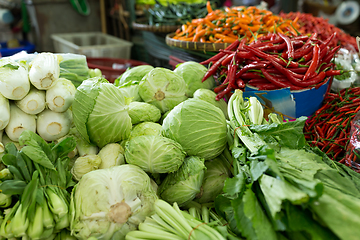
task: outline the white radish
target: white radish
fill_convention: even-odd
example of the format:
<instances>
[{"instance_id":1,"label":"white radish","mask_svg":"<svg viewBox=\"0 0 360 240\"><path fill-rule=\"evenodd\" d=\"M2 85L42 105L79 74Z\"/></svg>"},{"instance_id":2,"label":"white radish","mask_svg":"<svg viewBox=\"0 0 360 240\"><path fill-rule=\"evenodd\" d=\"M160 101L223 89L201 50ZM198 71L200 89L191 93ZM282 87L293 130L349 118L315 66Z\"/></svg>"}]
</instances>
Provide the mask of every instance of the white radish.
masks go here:
<instances>
[{"instance_id":1,"label":"white radish","mask_svg":"<svg viewBox=\"0 0 360 240\"><path fill-rule=\"evenodd\" d=\"M41 112L45 109L46 105L45 100L45 91L36 89L35 87L32 87L29 92L23 99L15 101L15 103L20 109L26 113L31 114L37 114Z\"/></svg>"},{"instance_id":2,"label":"white radish","mask_svg":"<svg viewBox=\"0 0 360 240\"><path fill-rule=\"evenodd\" d=\"M30 64L29 77L30 81L37 89L42 90L46 90L52 87L59 77L60 73L60 68L59 63L58 56L52 53L44 52L38 54L33 60Z\"/></svg>"},{"instance_id":3,"label":"white radish","mask_svg":"<svg viewBox=\"0 0 360 240\"><path fill-rule=\"evenodd\" d=\"M44 111L39 114L38 113L37 124L37 132L44 140L49 141L54 141L68 134L72 123L72 117L70 109L62 113L55 112L48 109L45 109Z\"/></svg>"},{"instance_id":4,"label":"white radish","mask_svg":"<svg viewBox=\"0 0 360 240\"><path fill-rule=\"evenodd\" d=\"M9 100L6 98L1 94L0 95L0 130L4 129L8 124L10 119L10 109Z\"/></svg>"},{"instance_id":5,"label":"white radish","mask_svg":"<svg viewBox=\"0 0 360 240\"><path fill-rule=\"evenodd\" d=\"M18 63L9 59L0 60L0 93L5 97L12 100L20 100L26 96L30 89L30 83L28 73L28 67L23 64Z\"/></svg>"},{"instance_id":6,"label":"white radish","mask_svg":"<svg viewBox=\"0 0 360 240\"><path fill-rule=\"evenodd\" d=\"M46 102L50 110L57 112L65 112L71 105L73 103L76 90L76 88L72 82L71 81L64 78L59 78L56 82L51 88L46 91Z\"/></svg>"},{"instance_id":7,"label":"white radish","mask_svg":"<svg viewBox=\"0 0 360 240\"><path fill-rule=\"evenodd\" d=\"M8 137L13 141L18 142L19 138L21 134L24 130L29 130L35 132L36 132L36 116L34 115L28 114L24 112L13 103L10 103L10 120L7 126L6 125L5 131Z\"/></svg>"}]
</instances>

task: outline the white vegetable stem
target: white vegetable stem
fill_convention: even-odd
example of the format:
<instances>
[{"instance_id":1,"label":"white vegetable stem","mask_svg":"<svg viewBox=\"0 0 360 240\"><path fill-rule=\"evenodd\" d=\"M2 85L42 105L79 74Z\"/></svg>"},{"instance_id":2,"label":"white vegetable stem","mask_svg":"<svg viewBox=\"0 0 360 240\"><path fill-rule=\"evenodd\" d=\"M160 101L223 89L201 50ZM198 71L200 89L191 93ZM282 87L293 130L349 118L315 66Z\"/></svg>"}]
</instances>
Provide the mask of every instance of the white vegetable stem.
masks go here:
<instances>
[{"instance_id":1,"label":"white vegetable stem","mask_svg":"<svg viewBox=\"0 0 360 240\"><path fill-rule=\"evenodd\" d=\"M70 110L65 111L67 112L59 113L55 112L48 109L46 109L38 115L37 122L37 131L38 133L44 140L49 141L53 141L58 139L64 136L69 132L72 121L72 118Z\"/></svg>"},{"instance_id":2,"label":"white vegetable stem","mask_svg":"<svg viewBox=\"0 0 360 240\"><path fill-rule=\"evenodd\" d=\"M19 137L24 130L30 130L34 132L36 131L36 120L35 115L28 114L24 112L15 105L15 103L10 103L10 120L7 126L6 125L5 131L8 137L13 141L18 142L19 138Z\"/></svg>"},{"instance_id":3,"label":"white vegetable stem","mask_svg":"<svg viewBox=\"0 0 360 240\"><path fill-rule=\"evenodd\" d=\"M9 100L6 98L1 94L0 95L0 130L4 129L8 124L9 123L10 115L10 109Z\"/></svg>"},{"instance_id":4,"label":"white vegetable stem","mask_svg":"<svg viewBox=\"0 0 360 240\"><path fill-rule=\"evenodd\" d=\"M44 52L38 54L30 64L29 77L30 81L37 89L42 90L46 90L52 87L59 77L60 73L60 68L58 59L57 55L50 53Z\"/></svg>"},{"instance_id":5,"label":"white vegetable stem","mask_svg":"<svg viewBox=\"0 0 360 240\"><path fill-rule=\"evenodd\" d=\"M4 152L5 150L3 142L2 143L3 130L0 130L0 154Z\"/></svg>"},{"instance_id":6,"label":"white vegetable stem","mask_svg":"<svg viewBox=\"0 0 360 240\"><path fill-rule=\"evenodd\" d=\"M48 106L52 111L59 112L63 112L67 110L71 105L73 103L76 90L76 88L71 81L64 78L59 78L51 88L46 91L46 102Z\"/></svg>"},{"instance_id":7,"label":"white vegetable stem","mask_svg":"<svg viewBox=\"0 0 360 240\"><path fill-rule=\"evenodd\" d=\"M31 114L37 114L43 111L44 110L46 105L45 100L45 91L39 90L33 87L32 87L29 92L23 99L15 101L15 103L20 109L26 113Z\"/></svg>"},{"instance_id":8,"label":"white vegetable stem","mask_svg":"<svg viewBox=\"0 0 360 240\"><path fill-rule=\"evenodd\" d=\"M4 60L0 61L0 93L5 97L12 100L19 100L26 96L30 89L30 83L28 75L28 71L27 67L14 61L7 59Z\"/></svg>"}]
</instances>

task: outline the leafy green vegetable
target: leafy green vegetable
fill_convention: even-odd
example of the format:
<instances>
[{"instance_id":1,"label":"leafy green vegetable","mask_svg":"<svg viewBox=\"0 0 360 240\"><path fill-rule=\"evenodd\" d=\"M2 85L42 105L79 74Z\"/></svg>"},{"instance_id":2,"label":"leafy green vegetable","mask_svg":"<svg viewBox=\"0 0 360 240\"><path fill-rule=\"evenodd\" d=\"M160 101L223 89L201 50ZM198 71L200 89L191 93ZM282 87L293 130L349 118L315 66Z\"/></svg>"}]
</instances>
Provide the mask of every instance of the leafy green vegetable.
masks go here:
<instances>
[{"instance_id":1,"label":"leafy green vegetable","mask_svg":"<svg viewBox=\"0 0 360 240\"><path fill-rule=\"evenodd\" d=\"M206 168L204 164L204 160L198 157L194 156L189 157L185 158L184 162L177 171L169 174L166 177L159 187L158 193L161 198L171 204L175 202L180 206L183 206L194 199L196 195L200 193L200 189L202 185Z\"/></svg>"},{"instance_id":2,"label":"leafy green vegetable","mask_svg":"<svg viewBox=\"0 0 360 240\"><path fill-rule=\"evenodd\" d=\"M105 79L97 77L86 80L77 88L74 101L72 106L74 123L81 136L88 142L96 145L101 148L102 147L109 143L118 142L128 138L132 127L131 119L128 113L128 104L119 89Z\"/></svg>"},{"instance_id":3,"label":"leafy green vegetable","mask_svg":"<svg viewBox=\"0 0 360 240\"><path fill-rule=\"evenodd\" d=\"M188 155L198 156L207 160L215 158L222 153L226 146L227 140L227 126L225 117L223 113L220 109L205 101L198 99L191 98L177 105L166 117L163 122L161 134L181 144Z\"/></svg>"},{"instance_id":4,"label":"leafy green vegetable","mask_svg":"<svg viewBox=\"0 0 360 240\"><path fill-rule=\"evenodd\" d=\"M207 68L203 65L197 62L191 61L187 61L176 66L174 70L175 73L181 76L184 80L186 84L186 96L189 97L193 97L194 92L199 89L207 89L211 90L215 85L215 81L212 75L210 78L203 82L202 81L202 80L204 76L207 71Z\"/></svg>"},{"instance_id":5,"label":"leafy green vegetable","mask_svg":"<svg viewBox=\"0 0 360 240\"><path fill-rule=\"evenodd\" d=\"M161 110L162 113L172 109L177 105L187 99L185 94L186 90L186 86L185 82L183 78L172 71L166 68L156 67L146 74L142 79L139 84L139 94L143 101L154 105Z\"/></svg>"}]
</instances>

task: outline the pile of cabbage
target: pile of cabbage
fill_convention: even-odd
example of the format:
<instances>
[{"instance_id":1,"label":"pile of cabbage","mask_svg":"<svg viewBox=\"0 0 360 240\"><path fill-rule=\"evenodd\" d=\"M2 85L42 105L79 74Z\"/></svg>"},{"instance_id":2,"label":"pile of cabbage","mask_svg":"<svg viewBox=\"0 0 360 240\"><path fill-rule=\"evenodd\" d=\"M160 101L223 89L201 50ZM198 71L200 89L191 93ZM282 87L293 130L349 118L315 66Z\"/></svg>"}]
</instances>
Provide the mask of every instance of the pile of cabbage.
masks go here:
<instances>
[{"instance_id":1,"label":"pile of cabbage","mask_svg":"<svg viewBox=\"0 0 360 240\"><path fill-rule=\"evenodd\" d=\"M225 101L215 101L215 93L211 90L214 86L214 80L201 83L202 78L206 71L205 67L195 62L185 62L173 70L145 65L130 68L112 84L102 77L91 78L84 81L77 89L72 107L74 127L74 135L81 139L85 150L73 163L71 171L78 183L72 191L70 229L73 236L80 239L95 237L99 239L123 239L128 232L137 229L138 225L154 213L154 204L157 199L162 199L171 204L175 203L184 208L195 202L199 204L213 202L215 198L222 190L225 179L230 176L230 164L224 155L227 145L228 132L227 121L227 105Z\"/></svg>"}]
</instances>

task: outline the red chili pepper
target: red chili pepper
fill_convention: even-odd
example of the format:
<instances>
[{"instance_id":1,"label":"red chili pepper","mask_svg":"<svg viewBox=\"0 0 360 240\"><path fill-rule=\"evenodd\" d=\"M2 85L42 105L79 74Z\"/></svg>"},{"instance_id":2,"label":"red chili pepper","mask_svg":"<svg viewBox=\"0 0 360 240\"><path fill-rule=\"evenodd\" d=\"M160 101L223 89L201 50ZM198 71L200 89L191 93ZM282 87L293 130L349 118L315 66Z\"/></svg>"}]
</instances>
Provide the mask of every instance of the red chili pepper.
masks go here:
<instances>
[{"instance_id":1,"label":"red chili pepper","mask_svg":"<svg viewBox=\"0 0 360 240\"><path fill-rule=\"evenodd\" d=\"M337 51L339 50L341 46L336 46L336 47L329 51L327 55L324 57L323 62L329 63L332 59Z\"/></svg>"},{"instance_id":2,"label":"red chili pepper","mask_svg":"<svg viewBox=\"0 0 360 240\"><path fill-rule=\"evenodd\" d=\"M269 74L265 68L262 68L261 70L266 79L273 84L281 88L285 88L290 87L291 90L299 90L304 88L298 87L296 86L287 82L279 81L277 78L273 77L270 73Z\"/></svg>"},{"instance_id":3,"label":"red chili pepper","mask_svg":"<svg viewBox=\"0 0 360 240\"><path fill-rule=\"evenodd\" d=\"M203 83L206 79L215 74L215 73L218 69L218 68L221 64L223 60L228 56L226 55L223 56L212 65L207 71L203 77L202 81Z\"/></svg>"},{"instance_id":4,"label":"red chili pepper","mask_svg":"<svg viewBox=\"0 0 360 240\"><path fill-rule=\"evenodd\" d=\"M261 74L256 72L246 72L241 75L242 79L252 79L261 78Z\"/></svg>"},{"instance_id":5,"label":"red chili pepper","mask_svg":"<svg viewBox=\"0 0 360 240\"><path fill-rule=\"evenodd\" d=\"M291 67L299 67L299 63L297 62L291 61L287 62L273 56L263 52L255 48L245 45L244 48L245 49L251 52L257 56L261 58L265 59L272 62L276 62L282 66Z\"/></svg>"},{"instance_id":6,"label":"red chili pepper","mask_svg":"<svg viewBox=\"0 0 360 240\"><path fill-rule=\"evenodd\" d=\"M287 47L287 51L288 59L290 60L294 59L294 48L293 43L288 36L285 35L281 33L278 33L278 34L285 42Z\"/></svg>"},{"instance_id":7,"label":"red chili pepper","mask_svg":"<svg viewBox=\"0 0 360 240\"><path fill-rule=\"evenodd\" d=\"M259 89L257 90L275 90L280 88L278 86L271 83L266 83L264 84L260 84L257 86L255 86Z\"/></svg>"},{"instance_id":8,"label":"red chili pepper","mask_svg":"<svg viewBox=\"0 0 360 240\"><path fill-rule=\"evenodd\" d=\"M215 62L222 58L225 54L226 53L219 52L219 53L208 59L201 62L200 63L200 64L205 65L209 64L211 62ZM235 50L238 46L240 42L238 39L232 43L226 48L224 49L227 50L231 50L229 51Z\"/></svg>"},{"instance_id":9,"label":"red chili pepper","mask_svg":"<svg viewBox=\"0 0 360 240\"><path fill-rule=\"evenodd\" d=\"M320 48L319 45L316 44L313 49L313 58L311 63L308 69L303 78L303 81L306 81L309 77L310 75L314 73L317 68L317 67L319 63Z\"/></svg>"},{"instance_id":10,"label":"red chili pepper","mask_svg":"<svg viewBox=\"0 0 360 240\"><path fill-rule=\"evenodd\" d=\"M218 101L224 97L226 95L231 92L232 89L229 84L223 91L219 92L215 98L217 101Z\"/></svg>"},{"instance_id":11,"label":"red chili pepper","mask_svg":"<svg viewBox=\"0 0 360 240\"><path fill-rule=\"evenodd\" d=\"M222 66L226 66L230 63L233 58L235 54L235 52L231 54L226 57L221 63Z\"/></svg>"},{"instance_id":12,"label":"red chili pepper","mask_svg":"<svg viewBox=\"0 0 360 240\"><path fill-rule=\"evenodd\" d=\"M265 62L259 62L261 63L257 63L249 64L240 69L241 70L236 73L236 78L240 78L242 75L243 74L249 70L254 69L259 69L267 67L270 64Z\"/></svg>"}]
</instances>

